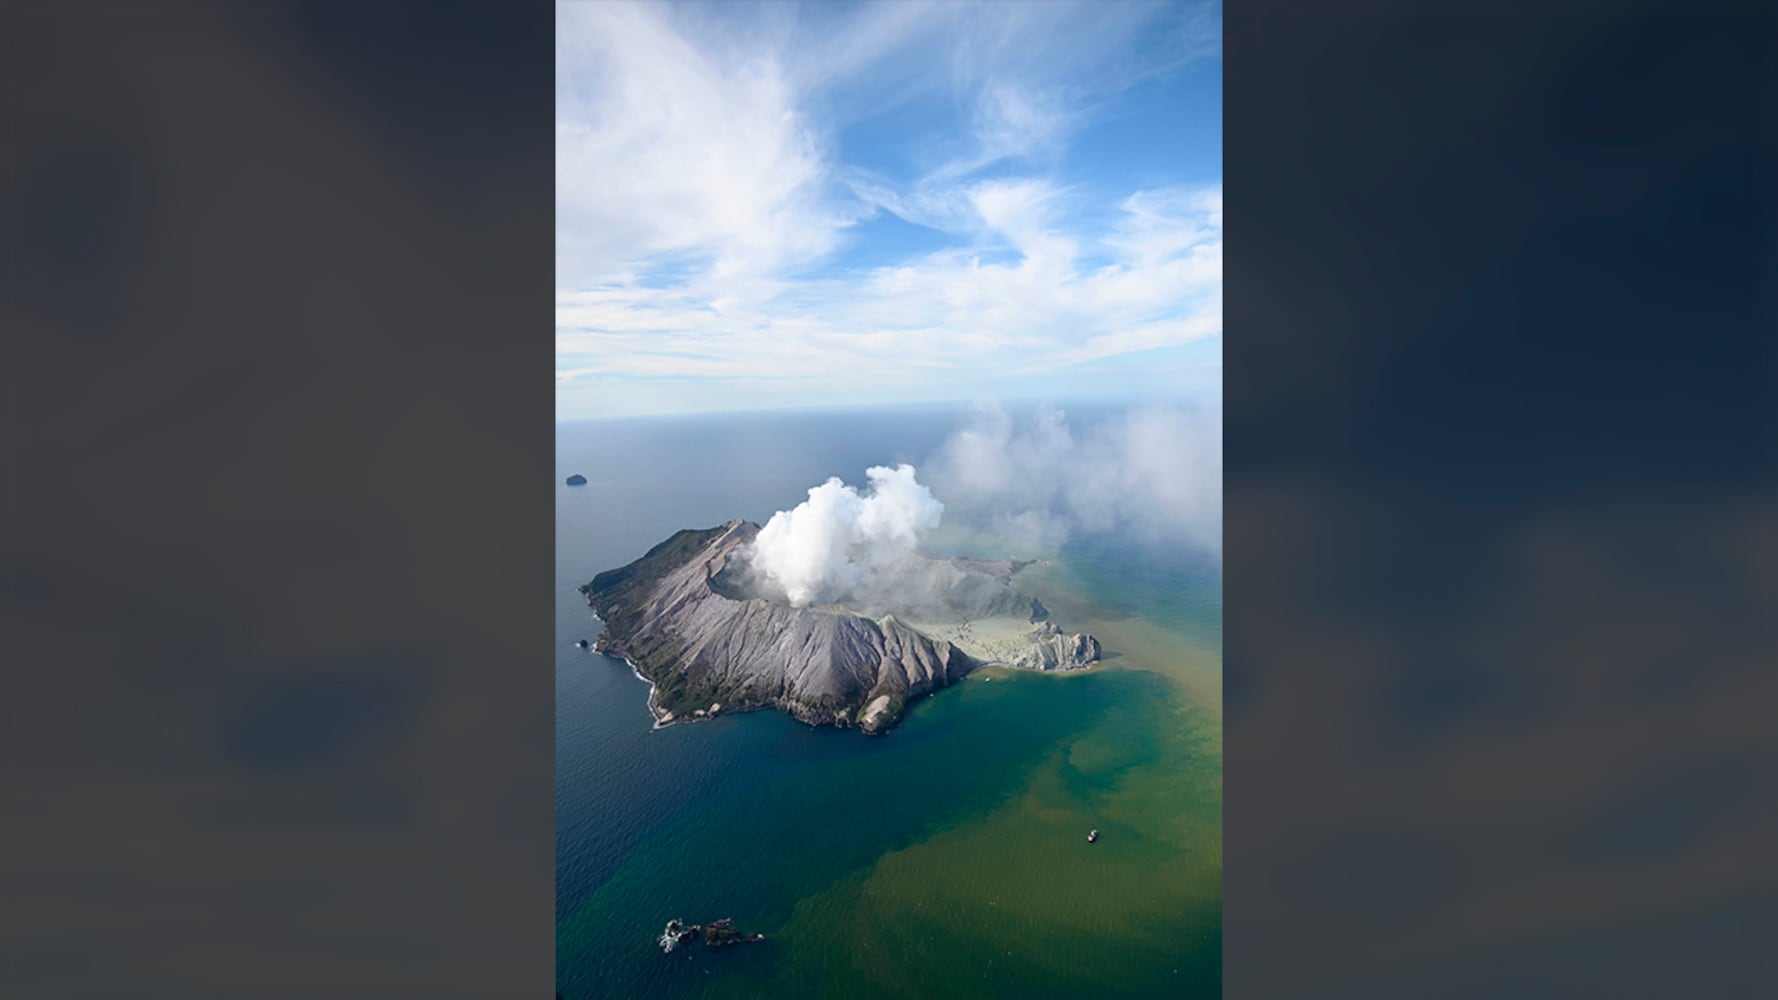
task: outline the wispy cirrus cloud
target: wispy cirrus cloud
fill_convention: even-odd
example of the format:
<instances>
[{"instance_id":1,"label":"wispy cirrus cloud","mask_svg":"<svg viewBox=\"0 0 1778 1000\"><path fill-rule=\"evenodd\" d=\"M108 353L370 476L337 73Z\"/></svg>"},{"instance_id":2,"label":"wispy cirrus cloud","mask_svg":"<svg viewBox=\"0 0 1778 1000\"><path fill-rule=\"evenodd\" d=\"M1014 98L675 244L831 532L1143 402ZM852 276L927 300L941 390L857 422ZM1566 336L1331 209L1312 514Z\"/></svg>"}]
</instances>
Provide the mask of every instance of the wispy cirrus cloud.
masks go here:
<instances>
[{"instance_id":1,"label":"wispy cirrus cloud","mask_svg":"<svg viewBox=\"0 0 1778 1000\"><path fill-rule=\"evenodd\" d=\"M557 379L564 415L587 386L608 390L626 380L751 384L782 394L794 380L848 380L892 394L904 383L990 371L1014 377L1178 347L1220 335L1221 201L1216 135L1201 138L1212 172L1184 179L1161 167L1137 186L1095 162L1080 134L1116 117L1122 94L1214 54L1214 9L1176 5L892 4L852 8L690 9L600 2L558 7L558 168ZM1140 161L1144 147L1126 134L1112 136Z\"/></svg>"}]
</instances>

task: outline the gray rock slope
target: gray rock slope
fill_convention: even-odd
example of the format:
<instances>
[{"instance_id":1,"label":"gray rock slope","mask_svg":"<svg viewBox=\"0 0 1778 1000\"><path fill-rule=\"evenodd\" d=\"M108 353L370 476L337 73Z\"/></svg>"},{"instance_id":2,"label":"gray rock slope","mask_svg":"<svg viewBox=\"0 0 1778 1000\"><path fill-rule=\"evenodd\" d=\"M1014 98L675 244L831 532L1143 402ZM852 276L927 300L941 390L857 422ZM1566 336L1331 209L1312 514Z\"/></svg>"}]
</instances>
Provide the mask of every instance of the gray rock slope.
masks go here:
<instances>
[{"instance_id":1,"label":"gray rock slope","mask_svg":"<svg viewBox=\"0 0 1778 1000\"><path fill-rule=\"evenodd\" d=\"M743 596L714 581L759 530L752 522L737 520L713 529L680 531L630 565L600 574L580 589L605 625L595 648L625 660L656 687L650 705L660 723L777 705L808 724L857 725L871 733L892 727L909 701L961 678L976 664L949 643L930 639L888 615L875 619L834 609L793 607Z\"/></svg>"}]
</instances>

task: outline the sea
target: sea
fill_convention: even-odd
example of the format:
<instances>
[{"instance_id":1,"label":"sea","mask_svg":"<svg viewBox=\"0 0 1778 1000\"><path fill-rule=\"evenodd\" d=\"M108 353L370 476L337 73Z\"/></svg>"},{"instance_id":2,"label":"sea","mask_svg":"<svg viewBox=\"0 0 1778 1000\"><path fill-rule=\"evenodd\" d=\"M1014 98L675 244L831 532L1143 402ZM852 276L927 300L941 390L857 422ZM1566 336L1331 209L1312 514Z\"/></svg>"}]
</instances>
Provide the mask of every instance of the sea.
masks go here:
<instances>
[{"instance_id":1,"label":"sea","mask_svg":"<svg viewBox=\"0 0 1778 1000\"><path fill-rule=\"evenodd\" d=\"M1202 552L1105 535L1073 537L1053 559L1021 572L1018 586L1041 599L1064 628L1095 633L1106 649L1102 667L1082 674L1045 675L990 668L918 702L888 735L807 726L773 710L652 729L645 684L622 661L577 647L601 628L576 588L601 571L626 564L678 529L712 527L738 515L762 523L831 475L862 484L867 466L926 460L965 420L963 410L901 408L872 411L756 413L569 422L557 424L556 708L557 980L561 998L881 998L1212 997L1221 995L1222 616L1220 563ZM765 941L718 949L696 943L664 954L657 940L670 917L703 924L722 917ZM1095 419L1095 410L1069 409L1070 424Z\"/></svg>"}]
</instances>

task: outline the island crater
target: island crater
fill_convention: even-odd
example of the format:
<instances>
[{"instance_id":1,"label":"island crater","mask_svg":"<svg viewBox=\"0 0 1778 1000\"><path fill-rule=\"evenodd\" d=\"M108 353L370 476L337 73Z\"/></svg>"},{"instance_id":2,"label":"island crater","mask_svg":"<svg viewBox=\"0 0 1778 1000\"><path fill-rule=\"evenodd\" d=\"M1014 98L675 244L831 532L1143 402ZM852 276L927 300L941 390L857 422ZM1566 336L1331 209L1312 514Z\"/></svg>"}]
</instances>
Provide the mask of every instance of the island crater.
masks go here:
<instances>
[{"instance_id":1,"label":"island crater","mask_svg":"<svg viewBox=\"0 0 1778 1000\"><path fill-rule=\"evenodd\" d=\"M1015 590L1013 579L1029 562L915 556L899 569L894 585L819 606L796 606L759 579L746 560L760 525L737 518L715 528L681 530L626 566L601 573L579 589L604 625L593 648L624 660L652 689L647 704L658 726L774 706L809 724L855 727L870 735L885 732L898 722L911 702L956 682L984 665L1045 671L1078 671L1099 661L1102 647L1092 635L1064 633L1040 602Z\"/></svg>"}]
</instances>

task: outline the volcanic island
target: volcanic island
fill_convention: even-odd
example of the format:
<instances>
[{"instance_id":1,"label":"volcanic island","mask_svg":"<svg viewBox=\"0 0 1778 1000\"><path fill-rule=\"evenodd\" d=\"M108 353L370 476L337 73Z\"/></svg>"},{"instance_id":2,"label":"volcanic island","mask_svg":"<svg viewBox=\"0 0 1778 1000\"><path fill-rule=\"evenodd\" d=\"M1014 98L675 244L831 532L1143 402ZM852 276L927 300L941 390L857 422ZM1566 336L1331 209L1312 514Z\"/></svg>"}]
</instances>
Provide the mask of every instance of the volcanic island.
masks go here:
<instances>
[{"instance_id":1,"label":"volcanic island","mask_svg":"<svg viewBox=\"0 0 1778 1000\"><path fill-rule=\"evenodd\" d=\"M918 557L905 598L798 607L755 586L744 559L761 526L740 518L711 529L679 531L627 566L600 573L579 589L604 625L593 648L624 661L652 688L647 704L657 727L730 713L776 707L809 724L855 727L870 735L885 732L898 722L909 704L987 665L1042 671L1079 671L1099 661L1102 647L1094 637L1060 630L1041 603L1016 591L1012 580L1028 561Z\"/></svg>"}]
</instances>

